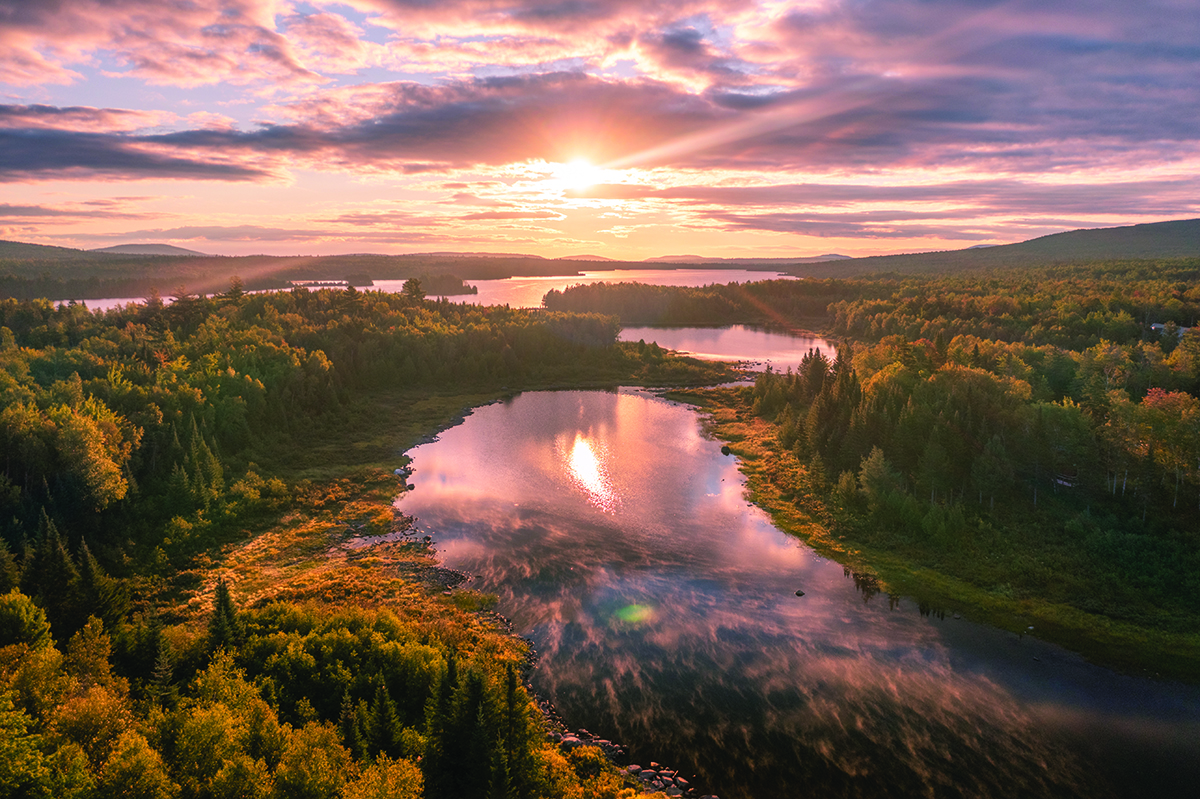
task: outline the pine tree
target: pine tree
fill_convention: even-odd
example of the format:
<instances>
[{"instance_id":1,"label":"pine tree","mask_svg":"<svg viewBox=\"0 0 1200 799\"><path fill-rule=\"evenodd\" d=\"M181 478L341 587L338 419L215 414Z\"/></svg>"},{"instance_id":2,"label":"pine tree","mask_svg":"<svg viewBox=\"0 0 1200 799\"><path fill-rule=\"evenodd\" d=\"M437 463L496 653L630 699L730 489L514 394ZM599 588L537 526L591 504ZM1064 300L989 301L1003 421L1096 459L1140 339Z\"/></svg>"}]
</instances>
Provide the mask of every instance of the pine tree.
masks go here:
<instances>
[{"instance_id":1,"label":"pine tree","mask_svg":"<svg viewBox=\"0 0 1200 799\"><path fill-rule=\"evenodd\" d=\"M348 749L356 760L364 760L367 756L367 748L364 735L355 704L348 686L342 700L338 723L344 746Z\"/></svg>"},{"instance_id":2,"label":"pine tree","mask_svg":"<svg viewBox=\"0 0 1200 799\"><path fill-rule=\"evenodd\" d=\"M242 639L242 627L227 583L223 578L218 581L214 595L213 612L209 622L208 631L208 647L210 652L223 648L230 648L237 644Z\"/></svg>"},{"instance_id":3,"label":"pine tree","mask_svg":"<svg viewBox=\"0 0 1200 799\"><path fill-rule=\"evenodd\" d=\"M178 696L177 688L174 684L174 660L169 643L164 637L158 636L158 651L155 660L155 664L146 688L147 697L153 702L168 707L173 706Z\"/></svg>"},{"instance_id":4,"label":"pine tree","mask_svg":"<svg viewBox=\"0 0 1200 799\"><path fill-rule=\"evenodd\" d=\"M123 584L107 575L91 553L88 545L84 542L80 546L79 559L79 598L87 611L99 617L109 629L115 629L128 610L129 600Z\"/></svg>"},{"instance_id":5,"label":"pine tree","mask_svg":"<svg viewBox=\"0 0 1200 799\"><path fill-rule=\"evenodd\" d=\"M394 759L402 756L401 747L400 725L397 715L395 705L387 689L385 681L380 677L375 696L372 702L368 728L366 734L368 756L374 759L382 753Z\"/></svg>"},{"instance_id":6,"label":"pine tree","mask_svg":"<svg viewBox=\"0 0 1200 799\"><path fill-rule=\"evenodd\" d=\"M0 595L6 594L20 585L20 568L4 540L0 537Z\"/></svg>"}]
</instances>

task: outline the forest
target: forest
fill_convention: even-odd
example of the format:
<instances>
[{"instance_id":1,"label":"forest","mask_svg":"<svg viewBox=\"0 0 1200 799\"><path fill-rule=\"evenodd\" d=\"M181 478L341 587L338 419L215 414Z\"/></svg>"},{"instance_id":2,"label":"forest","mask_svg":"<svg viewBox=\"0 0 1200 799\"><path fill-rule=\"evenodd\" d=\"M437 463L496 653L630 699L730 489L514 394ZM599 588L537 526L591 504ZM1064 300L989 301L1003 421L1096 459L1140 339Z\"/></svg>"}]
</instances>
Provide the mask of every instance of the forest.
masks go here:
<instances>
[{"instance_id":1,"label":"forest","mask_svg":"<svg viewBox=\"0 0 1200 799\"><path fill-rule=\"evenodd\" d=\"M334 441L343 463L364 459L348 448L352 426L374 425L392 435L366 462L398 458L397 427L424 434L468 404L523 388L574 385L706 383L727 378L726 369L668 355L655 346L618 344L616 319L594 314L535 313L424 300L417 286L404 294L326 289L249 294L236 282L211 298L183 293L168 305L154 300L99 313L77 304L0 300L0 664L0 782L16 795L35 797L440 797L627 796L631 790L594 747L564 753L546 742L544 722L523 684L527 647L487 610L489 598L464 590L447 597L434 556L419 540L348 551L347 536L402 531L409 522L390 508L405 481L376 466L313 465L304 453Z\"/></svg>"},{"instance_id":2,"label":"forest","mask_svg":"<svg viewBox=\"0 0 1200 799\"><path fill-rule=\"evenodd\" d=\"M840 344L836 360L811 351L796 372L761 374L752 387L691 393L716 416L715 430L742 458L758 460L749 470L757 499L814 519L828 548L843 555L858 551L857 568L890 571L907 591L922 592L917 573L941 575L969 586L952 590L959 600L1010 609L1034 601L1056 606L1053 622L1091 634L1115 621L1134 632L1193 637L1200 629L1200 289L1197 258L1160 261L1119 261L945 275L785 281L676 288L630 284L578 286L546 296L547 308L615 314L626 324L751 323L780 329L823 329Z\"/></svg>"}]
</instances>

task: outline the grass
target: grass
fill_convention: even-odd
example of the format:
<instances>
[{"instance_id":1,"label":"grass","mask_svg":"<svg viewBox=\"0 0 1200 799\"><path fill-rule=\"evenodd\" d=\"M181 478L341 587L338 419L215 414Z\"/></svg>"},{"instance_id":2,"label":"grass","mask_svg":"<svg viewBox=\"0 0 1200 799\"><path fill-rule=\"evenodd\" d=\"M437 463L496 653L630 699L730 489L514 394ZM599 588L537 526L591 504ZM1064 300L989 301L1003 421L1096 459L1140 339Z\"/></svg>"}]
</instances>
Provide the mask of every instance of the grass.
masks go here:
<instances>
[{"instance_id":1,"label":"grass","mask_svg":"<svg viewBox=\"0 0 1200 799\"><path fill-rule=\"evenodd\" d=\"M1034 626L1037 636L1078 652L1094 662L1144 676L1200 682L1200 634L1195 633L1197 619L1192 616L1180 625L1177 611L1145 616L1151 624L1119 618L1121 608L1082 608L1086 595L1071 596L1079 576L1069 572L1071 560L1054 550L1063 542L1051 539L1039 547L1029 533L1030 523L1006 536L996 535L959 551L946 553L873 532L863 510L839 505L830 492L804 489L806 470L791 453L779 450L775 425L752 415L736 389L718 389L672 392L673 399L692 403L706 414L708 431L729 445L747 479L750 500L766 510L779 528L804 540L817 551L856 572L875 575L883 592L912 596L923 604L1018 633ZM1013 571L1036 569L1043 589L1030 589L1034 582ZM1166 619L1174 624L1154 626Z\"/></svg>"}]
</instances>

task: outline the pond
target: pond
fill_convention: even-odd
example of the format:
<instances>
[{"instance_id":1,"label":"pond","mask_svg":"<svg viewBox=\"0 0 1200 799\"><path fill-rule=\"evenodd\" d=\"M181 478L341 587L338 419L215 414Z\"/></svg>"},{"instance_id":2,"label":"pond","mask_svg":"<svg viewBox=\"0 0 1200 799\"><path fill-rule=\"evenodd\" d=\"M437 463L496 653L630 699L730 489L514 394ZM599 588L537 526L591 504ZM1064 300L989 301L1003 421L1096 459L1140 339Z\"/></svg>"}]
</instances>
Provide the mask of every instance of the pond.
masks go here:
<instances>
[{"instance_id":1,"label":"pond","mask_svg":"<svg viewBox=\"0 0 1200 799\"><path fill-rule=\"evenodd\" d=\"M741 325L733 325L719 328L699 328L695 327L675 328L633 327L623 328L619 337L622 341L655 341L659 346L704 359L731 362L746 362L760 368L770 367L776 371L796 370L803 356L811 349L816 349L832 361L836 358L836 347L824 339L799 336Z\"/></svg>"},{"instance_id":2,"label":"pond","mask_svg":"<svg viewBox=\"0 0 1200 799\"><path fill-rule=\"evenodd\" d=\"M476 410L464 422L414 450L414 488L396 501L434 541L445 565L477 575L467 586L499 595L499 608L541 653L531 679L538 693L552 700L568 724L623 743L641 766L653 759L679 768L699 789L728 799L809 796L911 796L1186 795L1200 778L1200 690L1126 676L1096 666L1046 642L921 608L912 599L878 594L870 578L852 574L775 528L763 512L747 503L736 462L705 436L695 411L637 390L526 393Z\"/></svg>"}]
</instances>

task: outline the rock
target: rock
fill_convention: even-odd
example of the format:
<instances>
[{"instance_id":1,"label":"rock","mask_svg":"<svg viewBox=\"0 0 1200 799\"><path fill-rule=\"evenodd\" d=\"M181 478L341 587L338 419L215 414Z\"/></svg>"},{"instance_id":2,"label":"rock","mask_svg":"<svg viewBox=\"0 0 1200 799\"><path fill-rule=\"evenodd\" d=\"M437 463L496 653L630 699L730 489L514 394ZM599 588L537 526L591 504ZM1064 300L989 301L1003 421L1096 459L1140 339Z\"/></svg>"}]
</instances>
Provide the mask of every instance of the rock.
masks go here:
<instances>
[{"instance_id":1,"label":"rock","mask_svg":"<svg viewBox=\"0 0 1200 799\"><path fill-rule=\"evenodd\" d=\"M727 456L731 454L731 451L728 445L723 445L721 448L721 454Z\"/></svg>"},{"instance_id":2,"label":"rock","mask_svg":"<svg viewBox=\"0 0 1200 799\"><path fill-rule=\"evenodd\" d=\"M548 737L551 742L557 743L561 742L563 738L562 734L557 732L551 732Z\"/></svg>"},{"instance_id":3,"label":"rock","mask_svg":"<svg viewBox=\"0 0 1200 799\"><path fill-rule=\"evenodd\" d=\"M635 764L631 764L626 767L627 772L633 775L637 775L643 768L639 765Z\"/></svg>"},{"instance_id":4,"label":"rock","mask_svg":"<svg viewBox=\"0 0 1200 799\"><path fill-rule=\"evenodd\" d=\"M690 783L684 778L676 776L675 781L676 785L685 790L690 787Z\"/></svg>"},{"instance_id":5,"label":"rock","mask_svg":"<svg viewBox=\"0 0 1200 799\"><path fill-rule=\"evenodd\" d=\"M683 796L683 791L679 788L674 786L670 786L665 789L666 795L671 796Z\"/></svg>"},{"instance_id":6,"label":"rock","mask_svg":"<svg viewBox=\"0 0 1200 799\"><path fill-rule=\"evenodd\" d=\"M805 592L799 589L795 591L795 596L800 597L801 597L805 596Z\"/></svg>"},{"instance_id":7,"label":"rock","mask_svg":"<svg viewBox=\"0 0 1200 799\"><path fill-rule=\"evenodd\" d=\"M639 778L646 782L654 782L657 778L657 772L652 770L647 769L641 771L638 775Z\"/></svg>"}]
</instances>

